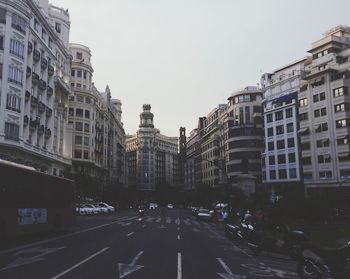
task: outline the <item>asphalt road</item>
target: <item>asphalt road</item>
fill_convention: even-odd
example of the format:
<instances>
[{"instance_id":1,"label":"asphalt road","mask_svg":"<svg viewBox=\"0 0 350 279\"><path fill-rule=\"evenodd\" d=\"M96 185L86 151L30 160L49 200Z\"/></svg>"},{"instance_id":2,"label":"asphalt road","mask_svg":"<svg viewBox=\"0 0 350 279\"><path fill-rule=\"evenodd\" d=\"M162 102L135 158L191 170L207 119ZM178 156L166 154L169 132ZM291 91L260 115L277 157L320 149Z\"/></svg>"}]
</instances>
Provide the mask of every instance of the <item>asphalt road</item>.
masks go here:
<instances>
[{"instance_id":1,"label":"asphalt road","mask_svg":"<svg viewBox=\"0 0 350 279\"><path fill-rule=\"evenodd\" d=\"M285 256L265 253L255 256L244 244L240 244L227 240L222 229L215 224L196 221L190 211L174 209L167 211L167 216L162 219L159 210L148 210L141 220L136 213L131 211L118 213L114 215L88 216L79 217L77 223L70 231L66 231L56 235L44 236L40 239L34 239L8 244L6 248L0 249L0 279L43 278L94 278L161 279L216 279L283 278L297 279L296 263Z\"/></svg>"}]
</instances>

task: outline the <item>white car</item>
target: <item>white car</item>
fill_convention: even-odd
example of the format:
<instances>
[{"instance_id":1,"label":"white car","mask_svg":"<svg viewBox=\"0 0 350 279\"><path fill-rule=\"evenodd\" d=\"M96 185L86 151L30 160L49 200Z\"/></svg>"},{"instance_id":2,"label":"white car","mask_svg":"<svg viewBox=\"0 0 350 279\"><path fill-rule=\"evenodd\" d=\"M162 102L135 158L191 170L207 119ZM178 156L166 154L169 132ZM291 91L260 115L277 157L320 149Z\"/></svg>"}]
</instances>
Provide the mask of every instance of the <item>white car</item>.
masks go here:
<instances>
[{"instance_id":1,"label":"white car","mask_svg":"<svg viewBox=\"0 0 350 279\"><path fill-rule=\"evenodd\" d=\"M85 207L90 208L92 213L93 214L95 215L101 213L101 209L97 207L93 206L95 205L90 204L86 204Z\"/></svg>"},{"instance_id":2,"label":"white car","mask_svg":"<svg viewBox=\"0 0 350 279\"><path fill-rule=\"evenodd\" d=\"M167 207L169 209L173 209L174 208L173 204L168 204Z\"/></svg>"},{"instance_id":3,"label":"white car","mask_svg":"<svg viewBox=\"0 0 350 279\"><path fill-rule=\"evenodd\" d=\"M115 208L114 207L107 204L103 202L97 203L97 205L102 209L104 213L113 213L115 212Z\"/></svg>"},{"instance_id":4,"label":"white car","mask_svg":"<svg viewBox=\"0 0 350 279\"><path fill-rule=\"evenodd\" d=\"M156 203L150 203L149 205L149 209L154 209L158 208L158 204Z\"/></svg>"},{"instance_id":5,"label":"white car","mask_svg":"<svg viewBox=\"0 0 350 279\"><path fill-rule=\"evenodd\" d=\"M76 213L80 215L87 215L88 213L87 214L87 209L81 205L77 204L76 207Z\"/></svg>"}]
</instances>

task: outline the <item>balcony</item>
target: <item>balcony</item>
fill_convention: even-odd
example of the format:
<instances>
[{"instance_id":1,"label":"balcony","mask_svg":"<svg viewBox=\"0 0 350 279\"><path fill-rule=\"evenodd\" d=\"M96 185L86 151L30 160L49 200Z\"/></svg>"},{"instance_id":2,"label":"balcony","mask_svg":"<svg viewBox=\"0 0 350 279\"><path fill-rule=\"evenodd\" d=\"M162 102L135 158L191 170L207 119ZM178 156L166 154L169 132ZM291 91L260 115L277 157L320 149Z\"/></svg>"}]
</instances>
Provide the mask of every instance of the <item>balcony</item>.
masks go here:
<instances>
[{"instance_id":1,"label":"balcony","mask_svg":"<svg viewBox=\"0 0 350 279\"><path fill-rule=\"evenodd\" d=\"M28 42L28 46L27 51L29 55L33 50L33 44L30 42Z\"/></svg>"},{"instance_id":2,"label":"balcony","mask_svg":"<svg viewBox=\"0 0 350 279\"><path fill-rule=\"evenodd\" d=\"M39 100L38 107L38 111L41 113L45 112L45 108L46 108L45 104L40 101Z\"/></svg>"},{"instance_id":3,"label":"balcony","mask_svg":"<svg viewBox=\"0 0 350 279\"><path fill-rule=\"evenodd\" d=\"M32 73L32 71L30 67L28 66L27 65L26 73L26 77L29 78Z\"/></svg>"},{"instance_id":4,"label":"balcony","mask_svg":"<svg viewBox=\"0 0 350 279\"><path fill-rule=\"evenodd\" d=\"M52 109L48 107L46 107L46 117L51 117L52 115Z\"/></svg>"},{"instance_id":5,"label":"balcony","mask_svg":"<svg viewBox=\"0 0 350 279\"><path fill-rule=\"evenodd\" d=\"M42 57L41 62L41 69L44 70L48 67L48 60Z\"/></svg>"},{"instance_id":6,"label":"balcony","mask_svg":"<svg viewBox=\"0 0 350 279\"><path fill-rule=\"evenodd\" d=\"M23 119L24 126L27 126L29 122L29 118L26 114Z\"/></svg>"},{"instance_id":7,"label":"balcony","mask_svg":"<svg viewBox=\"0 0 350 279\"><path fill-rule=\"evenodd\" d=\"M33 58L34 61L37 62L40 60L40 55L41 57L40 51L39 51L36 49L34 49Z\"/></svg>"},{"instance_id":8,"label":"balcony","mask_svg":"<svg viewBox=\"0 0 350 279\"><path fill-rule=\"evenodd\" d=\"M40 125L38 128L38 133L39 135L43 135L45 131L45 129L44 125Z\"/></svg>"},{"instance_id":9,"label":"balcony","mask_svg":"<svg viewBox=\"0 0 350 279\"><path fill-rule=\"evenodd\" d=\"M37 124L37 120L32 120L31 118L29 122L30 128L30 130L33 131L37 128L38 122Z\"/></svg>"},{"instance_id":10,"label":"balcony","mask_svg":"<svg viewBox=\"0 0 350 279\"><path fill-rule=\"evenodd\" d=\"M48 65L48 75L51 76L54 74L54 67L52 65Z\"/></svg>"},{"instance_id":11,"label":"balcony","mask_svg":"<svg viewBox=\"0 0 350 279\"><path fill-rule=\"evenodd\" d=\"M51 137L51 129L50 129L46 127L45 128L45 138L48 139Z\"/></svg>"},{"instance_id":12,"label":"balcony","mask_svg":"<svg viewBox=\"0 0 350 279\"><path fill-rule=\"evenodd\" d=\"M35 86L36 85L39 83L39 75L34 72L32 72L32 82Z\"/></svg>"},{"instance_id":13,"label":"balcony","mask_svg":"<svg viewBox=\"0 0 350 279\"><path fill-rule=\"evenodd\" d=\"M38 104L38 99L36 97L32 96L31 97L31 105L33 106L37 106Z\"/></svg>"},{"instance_id":14,"label":"balcony","mask_svg":"<svg viewBox=\"0 0 350 279\"><path fill-rule=\"evenodd\" d=\"M27 89L25 92L25 102L28 102L30 98L31 95L29 91Z\"/></svg>"},{"instance_id":15,"label":"balcony","mask_svg":"<svg viewBox=\"0 0 350 279\"><path fill-rule=\"evenodd\" d=\"M41 79L39 81L39 89L43 91L46 89L47 85L45 81Z\"/></svg>"},{"instance_id":16,"label":"balcony","mask_svg":"<svg viewBox=\"0 0 350 279\"><path fill-rule=\"evenodd\" d=\"M47 94L50 96L54 95L53 94L53 88L49 86L47 86Z\"/></svg>"}]
</instances>

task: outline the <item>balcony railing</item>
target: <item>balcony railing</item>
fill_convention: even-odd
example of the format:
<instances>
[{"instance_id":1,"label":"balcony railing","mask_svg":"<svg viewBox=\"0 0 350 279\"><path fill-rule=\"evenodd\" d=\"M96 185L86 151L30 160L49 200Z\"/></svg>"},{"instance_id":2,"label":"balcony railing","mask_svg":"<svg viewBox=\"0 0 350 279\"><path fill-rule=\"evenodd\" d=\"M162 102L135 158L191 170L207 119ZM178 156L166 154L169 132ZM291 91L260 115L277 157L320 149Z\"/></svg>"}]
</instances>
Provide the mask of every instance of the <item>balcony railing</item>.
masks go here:
<instances>
[{"instance_id":1,"label":"balcony railing","mask_svg":"<svg viewBox=\"0 0 350 279\"><path fill-rule=\"evenodd\" d=\"M54 67L52 65L48 65L48 75L51 76L54 74Z\"/></svg>"},{"instance_id":2,"label":"balcony railing","mask_svg":"<svg viewBox=\"0 0 350 279\"><path fill-rule=\"evenodd\" d=\"M39 100L38 107L38 111L41 113L45 112L45 108L46 108L45 104L40 101Z\"/></svg>"},{"instance_id":3,"label":"balcony railing","mask_svg":"<svg viewBox=\"0 0 350 279\"><path fill-rule=\"evenodd\" d=\"M47 85L45 81L41 79L39 81L39 89L43 91L46 89Z\"/></svg>"},{"instance_id":4,"label":"balcony railing","mask_svg":"<svg viewBox=\"0 0 350 279\"><path fill-rule=\"evenodd\" d=\"M37 106L38 104L38 99L36 97L32 96L31 97L31 105L33 106Z\"/></svg>"},{"instance_id":5,"label":"balcony railing","mask_svg":"<svg viewBox=\"0 0 350 279\"><path fill-rule=\"evenodd\" d=\"M38 134L40 135L44 134L45 130L45 129L44 125L40 125L38 128Z\"/></svg>"},{"instance_id":6,"label":"balcony railing","mask_svg":"<svg viewBox=\"0 0 350 279\"><path fill-rule=\"evenodd\" d=\"M39 75L34 72L32 72L32 82L35 86L36 85L39 83Z\"/></svg>"},{"instance_id":7,"label":"balcony railing","mask_svg":"<svg viewBox=\"0 0 350 279\"><path fill-rule=\"evenodd\" d=\"M53 88L51 86L47 86L47 94L51 96L52 94L53 96Z\"/></svg>"},{"instance_id":8,"label":"balcony railing","mask_svg":"<svg viewBox=\"0 0 350 279\"><path fill-rule=\"evenodd\" d=\"M43 69L43 70L47 68L48 64L48 60L42 57L41 62L41 69Z\"/></svg>"},{"instance_id":9,"label":"balcony railing","mask_svg":"<svg viewBox=\"0 0 350 279\"><path fill-rule=\"evenodd\" d=\"M27 89L25 92L25 102L29 101L31 95L29 91Z\"/></svg>"},{"instance_id":10,"label":"balcony railing","mask_svg":"<svg viewBox=\"0 0 350 279\"><path fill-rule=\"evenodd\" d=\"M46 127L45 128L45 138L47 139L51 137L51 129L50 129Z\"/></svg>"},{"instance_id":11,"label":"balcony railing","mask_svg":"<svg viewBox=\"0 0 350 279\"><path fill-rule=\"evenodd\" d=\"M33 58L34 61L37 62L40 60L40 55L41 57L40 51L39 51L36 49L34 49Z\"/></svg>"},{"instance_id":12,"label":"balcony railing","mask_svg":"<svg viewBox=\"0 0 350 279\"><path fill-rule=\"evenodd\" d=\"M30 130L32 130L32 131L36 129L38 125L38 124L37 120L33 120L31 118L29 123L30 125Z\"/></svg>"},{"instance_id":13,"label":"balcony railing","mask_svg":"<svg viewBox=\"0 0 350 279\"><path fill-rule=\"evenodd\" d=\"M33 44L30 42L28 42L28 49L27 47L28 54L32 52L33 48Z\"/></svg>"},{"instance_id":14,"label":"balcony railing","mask_svg":"<svg viewBox=\"0 0 350 279\"><path fill-rule=\"evenodd\" d=\"M26 71L26 76L27 78L31 76L30 75L32 74L32 71L30 67L28 65Z\"/></svg>"}]
</instances>

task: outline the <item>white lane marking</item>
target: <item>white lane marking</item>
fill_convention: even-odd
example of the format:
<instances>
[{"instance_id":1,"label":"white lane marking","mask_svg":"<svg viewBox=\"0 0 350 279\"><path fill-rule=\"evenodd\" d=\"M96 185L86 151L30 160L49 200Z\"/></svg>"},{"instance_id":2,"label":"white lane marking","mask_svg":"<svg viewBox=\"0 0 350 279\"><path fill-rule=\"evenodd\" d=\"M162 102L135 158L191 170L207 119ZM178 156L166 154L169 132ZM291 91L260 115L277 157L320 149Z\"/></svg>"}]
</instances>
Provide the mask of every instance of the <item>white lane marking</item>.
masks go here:
<instances>
[{"instance_id":1,"label":"white lane marking","mask_svg":"<svg viewBox=\"0 0 350 279\"><path fill-rule=\"evenodd\" d=\"M177 239L180 240L180 235L177 235Z\"/></svg>"},{"instance_id":2,"label":"white lane marking","mask_svg":"<svg viewBox=\"0 0 350 279\"><path fill-rule=\"evenodd\" d=\"M176 224L179 225L180 225L180 219L178 217L175 221Z\"/></svg>"},{"instance_id":3,"label":"white lane marking","mask_svg":"<svg viewBox=\"0 0 350 279\"><path fill-rule=\"evenodd\" d=\"M95 253L83 260L79 262L70 268L51 278L53 279L57 279L68 273L73 270L77 268L81 265L95 257L109 249L111 247L107 247Z\"/></svg>"},{"instance_id":4,"label":"white lane marking","mask_svg":"<svg viewBox=\"0 0 350 279\"><path fill-rule=\"evenodd\" d=\"M182 277L182 272L181 257L181 253L178 253L178 257L177 261L178 259L177 272L177 279L181 279Z\"/></svg>"},{"instance_id":5,"label":"white lane marking","mask_svg":"<svg viewBox=\"0 0 350 279\"><path fill-rule=\"evenodd\" d=\"M136 232L129 232L131 233L127 234L128 237L134 234Z\"/></svg>"},{"instance_id":6,"label":"white lane marking","mask_svg":"<svg viewBox=\"0 0 350 279\"><path fill-rule=\"evenodd\" d=\"M159 223L161 221L161 217L159 217L154 221L157 223Z\"/></svg>"},{"instance_id":7,"label":"white lane marking","mask_svg":"<svg viewBox=\"0 0 350 279\"><path fill-rule=\"evenodd\" d=\"M154 217L149 217L144 221L151 223L154 219Z\"/></svg>"},{"instance_id":8,"label":"white lane marking","mask_svg":"<svg viewBox=\"0 0 350 279\"><path fill-rule=\"evenodd\" d=\"M166 223L169 223L170 225L171 221L170 217L167 217L166 219Z\"/></svg>"},{"instance_id":9,"label":"white lane marking","mask_svg":"<svg viewBox=\"0 0 350 279\"><path fill-rule=\"evenodd\" d=\"M193 227L193 231L195 232L199 232L199 229L195 227Z\"/></svg>"},{"instance_id":10,"label":"white lane marking","mask_svg":"<svg viewBox=\"0 0 350 279\"><path fill-rule=\"evenodd\" d=\"M143 253L145 251L140 251L135 257L130 264L118 264L119 275L119 279L123 278L132 273L144 267L145 266L140 265L136 265L137 262L140 257Z\"/></svg>"},{"instance_id":11,"label":"white lane marking","mask_svg":"<svg viewBox=\"0 0 350 279\"><path fill-rule=\"evenodd\" d=\"M145 223L143 226L142 224L142 228L145 228L146 227Z\"/></svg>"},{"instance_id":12,"label":"white lane marking","mask_svg":"<svg viewBox=\"0 0 350 279\"><path fill-rule=\"evenodd\" d=\"M217 259L226 272L227 273L218 273L220 272L216 273L221 277L225 279L246 279L246 277L245 275L241 275L233 274L229 267L227 266L221 258L217 258Z\"/></svg>"},{"instance_id":13,"label":"white lane marking","mask_svg":"<svg viewBox=\"0 0 350 279\"><path fill-rule=\"evenodd\" d=\"M227 266L221 258L217 258L217 259L222 266L228 274L232 275L232 273L228 266Z\"/></svg>"},{"instance_id":14,"label":"white lane marking","mask_svg":"<svg viewBox=\"0 0 350 279\"><path fill-rule=\"evenodd\" d=\"M177 227L178 232L180 229L180 227Z\"/></svg>"},{"instance_id":15,"label":"white lane marking","mask_svg":"<svg viewBox=\"0 0 350 279\"><path fill-rule=\"evenodd\" d=\"M124 227L127 226L131 225L133 223L129 222L127 223L121 223L120 225Z\"/></svg>"},{"instance_id":16,"label":"white lane marking","mask_svg":"<svg viewBox=\"0 0 350 279\"><path fill-rule=\"evenodd\" d=\"M93 227L79 231L68 234L61 236L52 238L45 240L40 241L24 245L8 249L0 252L0 256L1 255L13 252L30 247L34 246L39 245L53 241L62 239L68 237L94 230L104 227L109 226L113 224L113 221L112 223L108 223Z\"/></svg>"}]
</instances>

